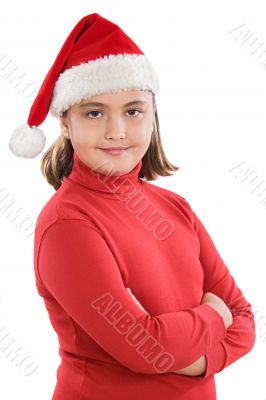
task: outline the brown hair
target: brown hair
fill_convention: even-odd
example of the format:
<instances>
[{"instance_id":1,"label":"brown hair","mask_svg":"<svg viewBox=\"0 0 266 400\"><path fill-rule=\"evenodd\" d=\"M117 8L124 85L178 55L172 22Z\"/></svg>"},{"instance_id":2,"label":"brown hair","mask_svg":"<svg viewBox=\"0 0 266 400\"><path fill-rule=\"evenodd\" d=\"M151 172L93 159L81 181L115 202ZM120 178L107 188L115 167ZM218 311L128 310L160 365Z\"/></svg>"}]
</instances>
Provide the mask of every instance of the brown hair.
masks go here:
<instances>
[{"instance_id":1,"label":"brown hair","mask_svg":"<svg viewBox=\"0 0 266 400\"><path fill-rule=\"evenodd\" d=\"M73 163L73 156L74 150L70 139L66 139L62 133L55 142L50 146L41 159L40 164L40 168L43 175L51 186L56 190L61 186L64 177L69 175L72 169ZM150 144L145 154L142 159L142 167L139 173L139 178L144 178L147 180L156 180L160 176L167 176L172 175L171 172L175 172L180 169L180 167L173 165L167 158L164 152L161 140L158 114L154 94L153 95L153 101L155 112L155 121L152 132ZM63 114L65 116L67 113L67 109Z\"/></svg>"}]
</instances>

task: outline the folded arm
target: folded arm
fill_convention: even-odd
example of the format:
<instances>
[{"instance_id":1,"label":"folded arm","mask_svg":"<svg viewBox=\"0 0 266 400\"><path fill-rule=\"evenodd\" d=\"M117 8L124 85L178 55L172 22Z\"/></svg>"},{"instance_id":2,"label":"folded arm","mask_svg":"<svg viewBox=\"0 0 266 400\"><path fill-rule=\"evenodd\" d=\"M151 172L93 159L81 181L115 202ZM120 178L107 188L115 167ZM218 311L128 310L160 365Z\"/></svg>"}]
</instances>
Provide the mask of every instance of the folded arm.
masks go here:
<instances>
[{"instance_id":1,"label":"folded arm","mask_svg":"<svg viewBox=\"0 0 266 400\"><path fill-rule=\"evenodd\" d=\"M219 372L246 354L253 348L256 337L254 316L251 310L251 305L245 298L218 252L210 236L200 220L192 210L188 202L185 202L191 217L191 222L198 237L200 252L199 258L204 272L204 280L203 293L209 292L213 293L222 299L229 308L233 317L233 322L226 330L226 334L224 338L218 341L205 353L194 362L186 368L180 370L181 373L191 375L197 372L204 378L212 374Z\"/></svg>"},{"instance_id":2,"label":"folded arm","mask_svg":"<svg viewBox=\"0 0 266 400\"><path fill-rule=\"evenodd\" d=\"M79 219L60 219L50 226L44 233L40 241L36 239L35 244L36 276L39 292L53 298L78 325L99 345L118 362L135 372L140 373L152 374L163 373L158 364L150 361L158 358L159 353L163 352L164 360L168 362L163 372L171 372L191 363L224 338L226 331L222 317L208 305L204 304L181 311L161 314L156 316L151 316L139 308L128 294L124 285L119 268L110 248L101 233L90 221ZM142 343L134 343L136 334ZM128 334L136 329L135 336Z\"/></svg>"}]
</instances>

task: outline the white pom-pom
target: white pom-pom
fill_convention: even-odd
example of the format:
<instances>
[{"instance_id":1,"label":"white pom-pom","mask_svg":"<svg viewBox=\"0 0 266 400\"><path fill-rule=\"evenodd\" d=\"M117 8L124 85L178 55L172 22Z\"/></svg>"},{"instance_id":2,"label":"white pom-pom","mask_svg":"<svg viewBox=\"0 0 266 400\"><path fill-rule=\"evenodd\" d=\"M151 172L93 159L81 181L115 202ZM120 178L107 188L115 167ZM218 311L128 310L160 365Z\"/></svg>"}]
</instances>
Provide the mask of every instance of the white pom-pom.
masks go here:
<instances>
[{"instance_id":1,"label":"white pom-pom","mask_svg":"<svg viewBox=\"0 0 266 400\"><path fill-rule=\"evenodd\" d=\"M10 137L8 145L12 153L18 157L29 158L33 158L37 156L37 155L41 153L45 145L46 137L41 129L37 128L32 128L25 124L16 128Z\"/></svg>"}]
</instances>

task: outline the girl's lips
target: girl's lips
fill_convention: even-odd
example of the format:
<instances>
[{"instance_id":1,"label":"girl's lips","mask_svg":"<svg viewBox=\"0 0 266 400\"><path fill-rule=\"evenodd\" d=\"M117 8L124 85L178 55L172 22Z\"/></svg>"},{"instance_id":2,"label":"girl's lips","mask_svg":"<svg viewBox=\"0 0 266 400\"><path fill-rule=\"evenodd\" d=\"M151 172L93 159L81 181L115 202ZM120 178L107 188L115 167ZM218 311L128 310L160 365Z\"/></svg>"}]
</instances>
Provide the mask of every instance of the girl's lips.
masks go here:
<instances>
[{"instance_id":1,"label":"girl's lips","mask_svg":"<svg viewBox=\"0 0 266 400\"><path fill-rule=\"evenodd\" d=\"M111 149L100 149L102 150L108 154L113 155L119 155L123 153L127 150L128 150L128 148L120 149L115 149L109 148Z\"/></svg>"}]
</instances>

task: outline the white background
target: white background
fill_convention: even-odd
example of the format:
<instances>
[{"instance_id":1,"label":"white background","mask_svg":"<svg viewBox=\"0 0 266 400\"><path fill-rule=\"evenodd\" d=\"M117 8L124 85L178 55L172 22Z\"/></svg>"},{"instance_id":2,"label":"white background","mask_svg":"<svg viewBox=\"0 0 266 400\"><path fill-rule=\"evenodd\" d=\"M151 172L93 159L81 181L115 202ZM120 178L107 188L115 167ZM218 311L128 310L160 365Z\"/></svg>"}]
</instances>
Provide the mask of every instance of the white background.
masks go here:
<instances>
[{"instance_id":1,"label":"white background","mask_svg":"<svg viewBox=\"0 0 266 400\"><path fill-rule=\"evenodd\" d=\"M245 399L266 400L265 376L266 330L265 269L266 177L265 148L266 112L266 48L265 1L179 1L147 2L134 0L55 2L48 3L25 1L3 1L0 10L0 49L38 90L64 41L76 23L85 15L96 12L116 23L132 38L150 59L159 76L160 90L156 96L163 144L168 159L181 168L172 176L158 179L155 184L174 191L186 198L209 232L220 253L246 298L253 306L256 322L257 340L251 352L215 376L218 400ZM6 330L17 347L21 346L25 355L30 355L39 368L28 376L12 362L9 356L0 350L0 398L6 400L19 398L45 400L51 399L56 381L56 371L60 361L57 336L51 326L42 298L38 295L35 283L33 265L33 235L17 227L4 209L4 198L13 203L13 209L22 209L33 227L40 210L54 192L40 173L40 155L34 159L19 159L10 152L8 146L9 136L18 125L26 123L30 107L29 99L22 95L0 72L0 108L1 112L0 159L0 232L1 246L0 287L0 340ZM59 122L49 114L41 127L47 136L46 150L60 134ZM250 178L245 175L249 170Z\"/></svg>"}]
</instances>

